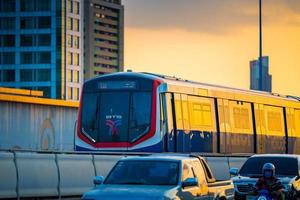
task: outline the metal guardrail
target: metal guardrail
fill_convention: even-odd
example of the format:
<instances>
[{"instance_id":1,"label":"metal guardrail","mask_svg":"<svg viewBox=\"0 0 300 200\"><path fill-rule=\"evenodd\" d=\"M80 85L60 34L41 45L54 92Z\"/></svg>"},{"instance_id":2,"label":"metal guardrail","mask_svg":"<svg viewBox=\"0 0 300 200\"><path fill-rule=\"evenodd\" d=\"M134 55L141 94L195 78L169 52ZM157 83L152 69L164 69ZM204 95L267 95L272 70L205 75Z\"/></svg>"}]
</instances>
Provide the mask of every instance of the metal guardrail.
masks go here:
<instances>
[{"instance_id":1,"label":"metal guardrail","mask_svg":"<svg viewBox=\"0 0 300 200\"><path fill-rule=\"evenodd\" d=\"M1 174L0 183L0 198L6 199L7 198L32 198L36 197L43 198L50 198L61 199L73 197L79 198L83 193L93 187L93 177L96 175L106 176L114 164L123 157L130 156L148 156L154 154L152 153L118 152L69 152L17 150L0 150L0 170ZM194 153L205 157L217 179L222 180L230 178L229 171L229 167L240 167L250 154L204 154ZM176 153L165 153L171 155Z\"/></svg>"}]
</instances>

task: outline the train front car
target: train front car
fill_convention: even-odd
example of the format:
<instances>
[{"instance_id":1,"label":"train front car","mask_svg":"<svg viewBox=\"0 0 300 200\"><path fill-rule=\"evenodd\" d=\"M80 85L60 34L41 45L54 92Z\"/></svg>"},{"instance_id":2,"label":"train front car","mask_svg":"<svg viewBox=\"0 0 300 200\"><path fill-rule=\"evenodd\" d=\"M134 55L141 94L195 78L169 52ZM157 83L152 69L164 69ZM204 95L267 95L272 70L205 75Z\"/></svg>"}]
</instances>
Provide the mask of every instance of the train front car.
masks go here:
<instances>
[{"instance_id":1,"label":"train front car","mask_svg":"<svg viewBox=\"0 0 300 200\"><path fill-rule=\"evenodd\" d=\"M161 84L162 80L154 76L144 74L132 73L114 73L116 74L107 75L89 80L84 84L79 109L78 118L77 135L75 141L75 151L131 151L154 152L162 152L162 145L159 127L159 98L158 91Z\"/></svg>"}]
</instances>

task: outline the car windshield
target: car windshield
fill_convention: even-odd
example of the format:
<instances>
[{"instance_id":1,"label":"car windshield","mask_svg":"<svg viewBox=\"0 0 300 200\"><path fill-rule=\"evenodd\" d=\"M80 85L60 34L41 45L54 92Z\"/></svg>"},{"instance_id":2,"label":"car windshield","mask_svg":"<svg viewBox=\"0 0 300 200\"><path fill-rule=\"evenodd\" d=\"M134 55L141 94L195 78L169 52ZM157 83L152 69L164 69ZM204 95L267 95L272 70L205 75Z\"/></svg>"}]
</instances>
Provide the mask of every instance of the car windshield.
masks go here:
<instances>
[{"instance_id":1,"label":"car windshield","mask_svg":"<svg viewBox=\"0 0 300 200\"><path fill-rule=\"evenodd\" d=\"M265 163L271 163L275 165L275 172L276 176L297 176L298 174L298 163L296 158L278 157L252 157L254 158L249 158L242 167L239 173L240 175L245 176L256 177L260 177L262 174L262 168Z\"/></svg>"},{"instance_id":2,"label":"car windshield","mask_svg":"<svg viewBox=\"0 0 300 200\"><path fill-rule=\"evenodd\" d=\"M143 161L119 161L112 170L107 177L104 184L119 184L140 185L177 185L178 181L179 167L179 162L159 161L147 161L141 160Z\"/></svg>"}]
</instances>

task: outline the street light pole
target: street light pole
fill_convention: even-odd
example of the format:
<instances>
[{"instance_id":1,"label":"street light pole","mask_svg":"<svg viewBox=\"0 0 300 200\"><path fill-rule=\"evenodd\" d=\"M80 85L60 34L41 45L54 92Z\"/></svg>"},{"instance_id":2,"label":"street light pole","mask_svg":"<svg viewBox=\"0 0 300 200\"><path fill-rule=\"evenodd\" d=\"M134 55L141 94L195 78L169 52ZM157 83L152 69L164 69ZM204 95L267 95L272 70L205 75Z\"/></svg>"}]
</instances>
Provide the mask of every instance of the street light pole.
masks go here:
<instances>
[{"instance_id":1,"label":"street light pole","mask_svg":"<svg viewBox=\"0 0 300 200\"><path fill-rule=\"evenodd\" d=\"M259 90L263 90L263 73L262 56L262 0L259 0Z\"/></svg>"}]
</instances>

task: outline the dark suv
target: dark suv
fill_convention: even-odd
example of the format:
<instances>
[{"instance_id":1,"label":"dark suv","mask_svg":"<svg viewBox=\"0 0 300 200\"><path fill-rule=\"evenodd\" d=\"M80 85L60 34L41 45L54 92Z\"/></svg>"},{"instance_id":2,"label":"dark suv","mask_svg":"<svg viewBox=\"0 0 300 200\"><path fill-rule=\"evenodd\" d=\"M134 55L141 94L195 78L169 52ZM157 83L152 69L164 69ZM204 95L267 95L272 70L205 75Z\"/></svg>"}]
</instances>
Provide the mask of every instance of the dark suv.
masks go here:
<instances>
[{"instance_id":1,"label":"dark suv","mask_svg":"<svg viewBox=\"0 0 300 200\"><path fill-rule=\"evenodd\" d=\"M246 195L250 192L255 185L258 178L262 176L262 168L265 163L273 163L275 166L275 173L277 178L279 178L285 189L286 195L290 199L296 199L296 196L299 196L300 192L300 155L276 154L261 154L252 156L244 163L240 170L236 168L230 168L230 174L235 176L232 178L235 188L235 199L246 199Z\"/></svg>"}]
</instances>

